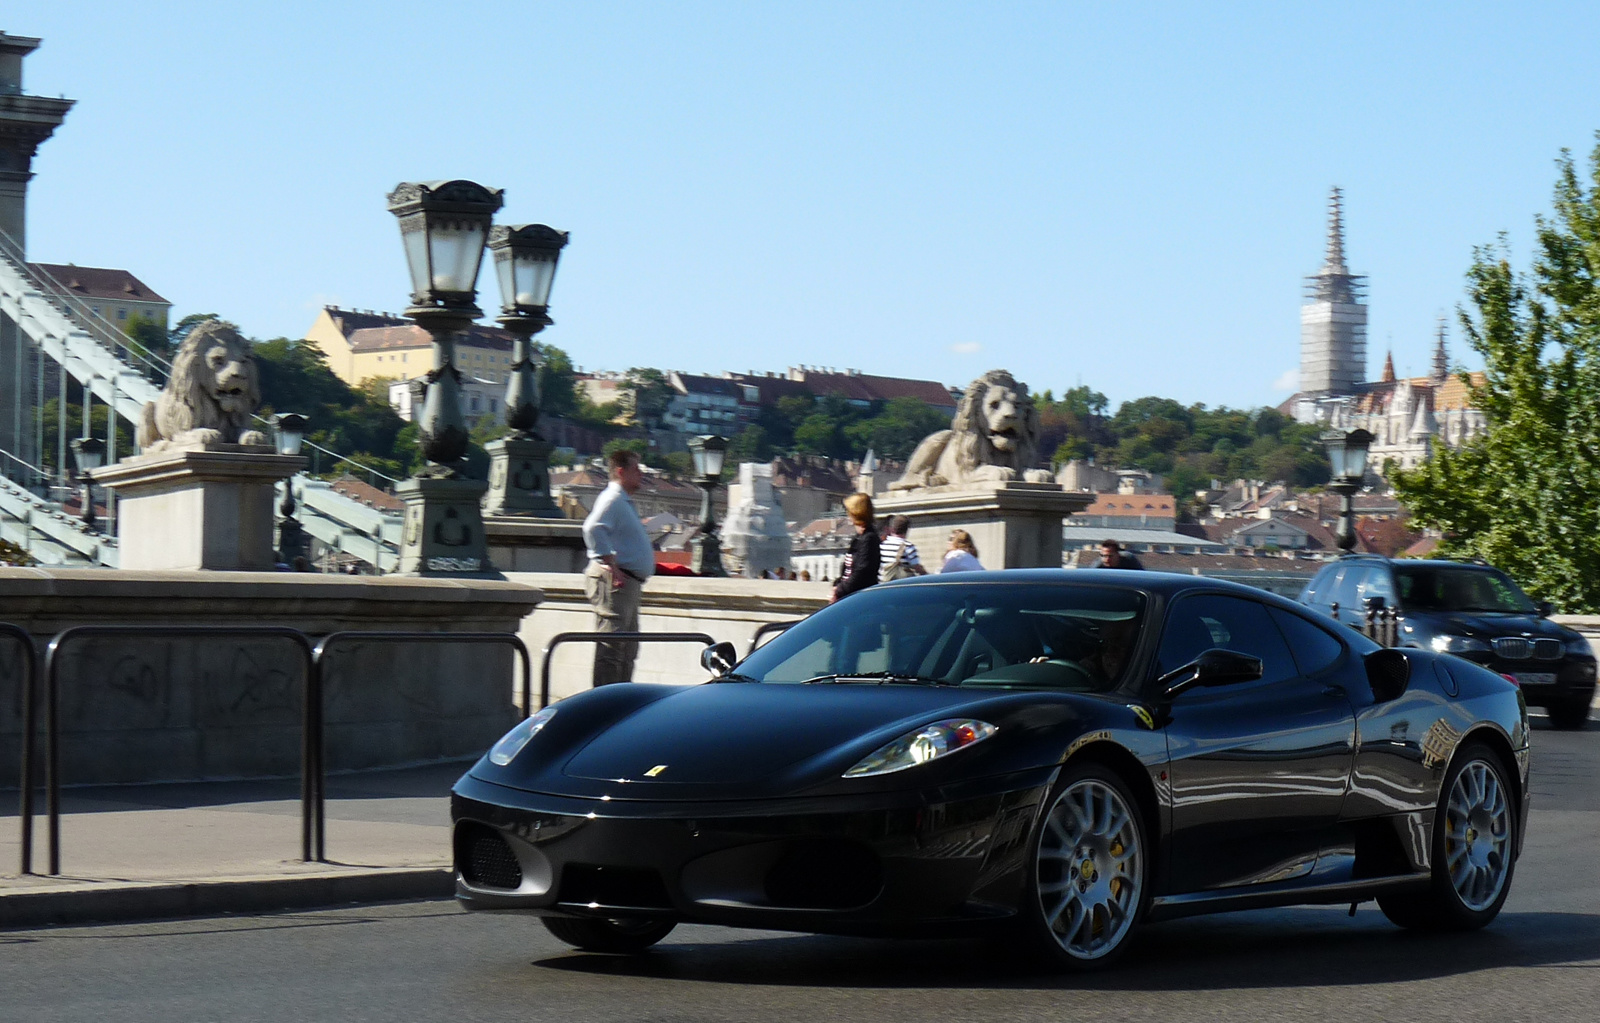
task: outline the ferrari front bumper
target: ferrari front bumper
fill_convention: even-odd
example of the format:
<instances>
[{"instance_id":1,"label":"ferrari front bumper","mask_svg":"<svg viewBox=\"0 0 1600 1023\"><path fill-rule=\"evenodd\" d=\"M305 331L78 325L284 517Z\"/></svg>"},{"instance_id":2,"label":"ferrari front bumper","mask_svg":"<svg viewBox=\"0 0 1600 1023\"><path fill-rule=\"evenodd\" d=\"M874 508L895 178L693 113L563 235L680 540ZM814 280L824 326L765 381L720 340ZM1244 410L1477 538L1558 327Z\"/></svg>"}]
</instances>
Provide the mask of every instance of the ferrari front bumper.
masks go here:
<instances>
[{"instance_id":1,"label":"ferrari front bumper","mask_svg":"<svg viewBox=\"0 0 1600 1023\"><path fill-rule=\"evenodd\" d=\"M930 927L1006 917L1014 913L1022 887L1028 837L1055 771L1043 769L971 782L935 792L902 792L844 799L777 800L755 803L579 800L506 788L467 775L457 784L452 799L457 898L466 909L523 911L541 915L654 917L749 927L844 933L928 933Z\"/></svg>"}]
</instances>

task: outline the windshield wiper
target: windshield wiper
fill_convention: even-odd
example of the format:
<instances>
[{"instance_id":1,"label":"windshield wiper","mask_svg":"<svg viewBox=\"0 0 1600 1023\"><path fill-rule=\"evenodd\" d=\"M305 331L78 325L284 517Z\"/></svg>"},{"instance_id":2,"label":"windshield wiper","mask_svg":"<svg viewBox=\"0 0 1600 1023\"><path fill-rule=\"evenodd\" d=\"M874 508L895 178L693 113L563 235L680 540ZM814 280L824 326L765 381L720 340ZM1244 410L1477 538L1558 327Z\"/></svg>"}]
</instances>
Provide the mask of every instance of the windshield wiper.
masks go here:
<instances>
[{"instance_id":1,"label":"windshield wiper","mask_svg":"<svg viewBox=\"0 0 1600 1023\"><path fill-rule=\"evenodd\" d=\"M712 680L712 681L717 682L750 683L759 683L763 680L751 676L735 672L728 672Z\"/></svg>"},{"instance_id":2,"label":"windshield wiper","mask_svg":"<svg viewBox=\"0 0 1600 1023\"><path fill-rule=\"evenodd\" d=\"M866 681L874 681L882 683L901 683L940 686L953 684L944 680L900 672L886 671L830 673L803 680L802 684Z\"/></svg>"}]
</instances>

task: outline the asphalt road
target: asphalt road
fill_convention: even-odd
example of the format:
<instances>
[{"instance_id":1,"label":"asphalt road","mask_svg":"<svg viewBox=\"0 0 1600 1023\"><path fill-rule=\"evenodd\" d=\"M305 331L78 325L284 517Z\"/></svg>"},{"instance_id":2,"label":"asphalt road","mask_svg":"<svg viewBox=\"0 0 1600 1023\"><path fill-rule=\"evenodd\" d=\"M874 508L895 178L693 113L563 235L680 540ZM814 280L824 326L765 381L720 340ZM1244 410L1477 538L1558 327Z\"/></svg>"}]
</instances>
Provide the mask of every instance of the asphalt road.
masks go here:
<instances>
[{"instance_id":1,"label":"asphalt road","mask_svg":"<svg viewBox=\"0 0 1600 1023\"><path fill-rule=\"evenodd\" d=\"M1508 905L1495 925L1474 935L1412 935L1389 926L1375 908L1274 910L1188 920L1151 927L1121 969L1083 979L1042 973L976 941L887 942L683 926L646 957L619 958L572 953L531 919L463 914L450 903L421 903L263 916L0 933L0 1021L324 1020L581 1021L856 1020L1229 1020L1588 1020L1600 1018L1600 794L1600 727L1581 733L1536 732L1534 816Z\"/></svg>"}]
</instances>

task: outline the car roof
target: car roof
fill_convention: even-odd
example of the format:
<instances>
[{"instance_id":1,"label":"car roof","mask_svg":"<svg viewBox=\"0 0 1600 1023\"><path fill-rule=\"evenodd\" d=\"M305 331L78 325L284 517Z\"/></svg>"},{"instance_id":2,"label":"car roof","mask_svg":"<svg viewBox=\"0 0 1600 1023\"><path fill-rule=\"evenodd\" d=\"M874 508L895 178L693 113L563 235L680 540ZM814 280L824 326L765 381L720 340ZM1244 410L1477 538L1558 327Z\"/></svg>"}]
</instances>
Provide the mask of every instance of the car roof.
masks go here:
<instances>
[{"instance_id":1,"label":"car roof","mask_svg":"<svg viewBox=\"0 0 1600 1023\"><path fill-rule=\"evenodd\" d=\"M967 585L981 583L1077 583L1118 586L1171 596L1186 591L1202 589L1211 592L1228 592L1256 599L1269 598L1286 606L1296 606L1292 602L1263 589L1220 579L1194 575L1141 570L1109 569L1065 569L1031 568L931 574L882 584L892 586Z\"/></svg>"}]
</instances>

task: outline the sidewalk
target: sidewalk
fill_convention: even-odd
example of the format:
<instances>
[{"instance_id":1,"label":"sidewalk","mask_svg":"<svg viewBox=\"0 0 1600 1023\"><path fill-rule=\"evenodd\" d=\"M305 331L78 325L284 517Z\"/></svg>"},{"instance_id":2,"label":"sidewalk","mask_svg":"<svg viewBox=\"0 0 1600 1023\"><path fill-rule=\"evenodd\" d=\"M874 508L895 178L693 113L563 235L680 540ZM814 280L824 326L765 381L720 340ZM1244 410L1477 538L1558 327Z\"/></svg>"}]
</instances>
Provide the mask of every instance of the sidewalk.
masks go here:
<instances>
[{"instance_id":1,"label":"sidewalk","mask_svg":"<svg viewBox=\"0 0 1600 1023\"><path fill-rule=\"evenodd\" d=\"M334 776L327 778L325 864L300 861L299 780L192 783L63 789L60 877L43 876L48 864L43 794L35 799L33 875L18 876L20 828L14 790L0 795L0 929L67 923L229 912L246 912L351 902L450 897L452 889L448 791L468 762Z\"/></svg>"}]
</instances>

